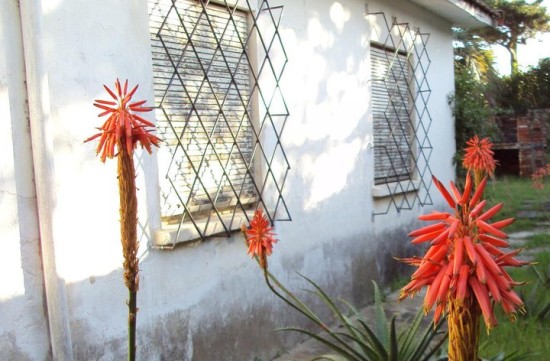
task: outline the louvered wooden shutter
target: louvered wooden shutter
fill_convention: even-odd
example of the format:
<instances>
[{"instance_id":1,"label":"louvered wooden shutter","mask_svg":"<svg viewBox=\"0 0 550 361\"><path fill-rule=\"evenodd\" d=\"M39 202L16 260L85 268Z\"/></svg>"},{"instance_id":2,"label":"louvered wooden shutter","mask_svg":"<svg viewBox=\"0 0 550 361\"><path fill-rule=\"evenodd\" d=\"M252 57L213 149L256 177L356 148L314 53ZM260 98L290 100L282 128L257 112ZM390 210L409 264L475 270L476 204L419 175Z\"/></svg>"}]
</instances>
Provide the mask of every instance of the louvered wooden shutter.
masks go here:
<instances>
[{"instance_id":1,"label":"louvered wooden shutter","mask_svg":"<svg viewBox=\"0 0 550 361\"><path fill-rule=\"evenodd\" d=\"M256 200L255 190L251 177L251 165L253 138L249 108L250 92L249 63L245 53L247 41L247 13L208 3L206 11L200 1L179 0L173 8L171 0L149 0L150 27L154 76L157 123L165 144L159 152L159 168L161 176L161 211L164 221L179 221L187 212L195 216L201 213L207 214L214 209L221 212L231 209L239 200L242 205L252 205Z\"/></svg>"},{"instance_id":2,"label":"louvered wooden shutter","mask_svg":"<svg viewBox=\"0 0 550 361\"><path fill-rule=\"evenodd\" d=\"M409 76L410 71L406 55L394 49L389 49L371 44L372 100L372 106L374 126L375 184L412 179L411 171L412 165L411 152L412 136L410 107Z\"/></svg>"}]
</instances>

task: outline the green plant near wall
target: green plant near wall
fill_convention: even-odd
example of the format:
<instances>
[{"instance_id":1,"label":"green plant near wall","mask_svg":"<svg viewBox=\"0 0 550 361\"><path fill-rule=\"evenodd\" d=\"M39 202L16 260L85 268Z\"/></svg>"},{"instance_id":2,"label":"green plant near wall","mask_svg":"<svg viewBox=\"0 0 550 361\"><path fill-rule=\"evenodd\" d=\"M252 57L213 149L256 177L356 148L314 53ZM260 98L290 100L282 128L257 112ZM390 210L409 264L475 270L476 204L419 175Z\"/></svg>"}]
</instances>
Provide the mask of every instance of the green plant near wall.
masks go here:
<instances>
[{"instance_id":1,"label":"green plant near wall","mask_svg":"<svg viewBox=\"0 0 550 361\"><path fill-rule=\"evenodd\" d=\"M287 298L294 301L299 308L303 310L303 314L315 323L325 332L320 334L314 331L296 327L287 327L278 330L285 331L298 332L314 339L325 345L331 351L318 356L312 360L347 361L427 361L432 359L447 339L447 334L440 330L444 322L440 322L436 325L430 324L422 325L424 313L421 309L416 315L411 324L405 324L398 328L396 313L388 317L384 309L384 304L382 294L377 284L373 280L374 292L374 319L368 321L364 315L345 300L338 300L331 297L317 284L309 278L302 276L313 288L309 292L317 298L330 310L337 321L337 326L330 327L316 314L293 294L277 282L270 274L271 279L286 294Z\"/></svg>"},{"instance_id":2,"label":"green plant near wall","mask_svg":"<svg viewBox=\"0 0 550 361\"><path fill-rule=\"evenodd\" d=\"M411 325L407 325L398 330L396 323L397 315L387 317L383 307L382 295L377 284L373 280L374 290L374 304L375 314L373 322L370 326L364 316L345 301L340 301L351 313L352 317L346 317L344 313L337 305L337 301L329 297L317 284L306 278L306 280L316 289L313 293L331 309L343 327L343 331L328 330L326 336L316 334L304 329L292 327L281 329L302 333L314 338L331 349L333 353L329 353L319 356L314 360L324 360L339 361L343 360L410 361L426 361L431 359L446 340L447 335L440 331L443 321L434 326L430 325L421 327L424 312L418 312ZM351 353L341 347L338 342L331 340L333 334L340 336L353 346L357 354Z\"/></svg>"},{"instance_id":3,"label":"green plant near wall","mask_svg":"<svg viewBox=\"0 0 550 361\"><path fill-rule=\"evenodd\" d=\"M336 326L329 326L330 321L323 320L308 304L278 281L276 277L268 271L268 263L267 256L271 254L273 244L277 242L273 228L261 210L257 210L247 229L244 225L242 231L249 249L249 254L255 257L264 275L264 280L272 292L289 306L311 321L318 327L313 330L296 327L286 327L278 331L297 332L312 338L326 346L330 351L325 354L316 356L313 360L350 361L428 361L446 340L446 333L440 332L441 323L422 326L423 312L419 311L411 325L398 329L396 314L388 319L384 310L382 294L374 281L374 289L375 311L374 322L371 323L347 301L331 297L316 283L307 277L300 275L312 288L306 291L326 306L336 321Z\"/></svg>"}]
</instances>

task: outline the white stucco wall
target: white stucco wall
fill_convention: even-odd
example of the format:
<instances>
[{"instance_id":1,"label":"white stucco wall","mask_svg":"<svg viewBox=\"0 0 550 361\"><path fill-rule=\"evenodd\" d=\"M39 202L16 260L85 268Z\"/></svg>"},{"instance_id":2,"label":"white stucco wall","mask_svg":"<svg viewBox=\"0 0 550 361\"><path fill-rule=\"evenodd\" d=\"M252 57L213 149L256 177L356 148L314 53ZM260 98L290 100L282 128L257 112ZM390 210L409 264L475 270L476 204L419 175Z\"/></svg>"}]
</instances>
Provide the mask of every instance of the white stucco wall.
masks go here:
<instances>
[{"instance_id":1,"label":"white stucco wall","mask_svg":"<svg viewBox=\"0 0 550 361\"><path fill-rule=\"evenodd\" d=\"M44 302L36 207L36 196L34 186L28 116L26 109L26 92L20 18L18 6L13 0L0 4L0 129L0 198L0 321L0 358L8 360L48 360L50 347L47 330L47 322L43 306Z\"/></svg>"},{"instance_id":2,"label":"white stucco wall","mask_svg":"<svg viewBox=\"0 0 550 361\"><path fill-rule=\"evenodd\" d=\"M282 140L292 168L284 193L293 221L275 224L280 239L270 260L270 269L294 289L302 285L294 271L300 272L320 282L332 292L364 304L371 278L385 280L392 251L407 243L405 235L420 209L372 217L374 203L371 192L373 180L372 120L369 103L369 38L371 29L362 0L270 1L270 5L285 5L280 29L289 60L281 85L291 114ZM101 122L91 102L106 95L100 84L111 85L116 77L141 85L134 99L153 101L151 65L146 1L104 0L43 1L45 49L54 132L55 206L52 212L56 267L66 291L73 351L76 359L119 360L126 353L126 290L122 281L116 167L114 160L103 164L95 156L95 144L82 144ZM273 335L273 328L293 324L297 321L267 290L258 267L247 255L241 236L214 238L202 244L163 251L149 248L150 225L158 226L155 160L146 156L138 170L141 226L145 233L141 240L141 272L138 299L138 334L140 359L251 360L255 355L267 358L285 345L279 334ZM0 334L11 334L11 349L22 349L30 360L44 360L49 350L41 297L41 266L37 250L36 215L33 209L32 171L28 139L20 141L16 134L26 134L22 128L24 94L21 51L18 42L17 8L11 2L1 5L2 26L0 35L2 51L0 58L0 120L7 131L0 134L1 159L0 204L3 216L0 225L0 238L6 245L0 255L0 272L14 277L0 283L0 313L11 321L0 324ZM443 180L453 179L454 127L446 96L453 91L452 47L450 25L406 1L369 1L369 11L378 10L431 34L427 50L432 61L428 79L432 91L429 106L433 120L429 135L434 150L430 160L431 171ZM31 327L30 333L20 325L23 318ZM432 188L434 203L441 200ZM22 222L30 222L32 227L21 227ZM21 298L32 300L20 305Z\"/></svg>"}]
</instances>

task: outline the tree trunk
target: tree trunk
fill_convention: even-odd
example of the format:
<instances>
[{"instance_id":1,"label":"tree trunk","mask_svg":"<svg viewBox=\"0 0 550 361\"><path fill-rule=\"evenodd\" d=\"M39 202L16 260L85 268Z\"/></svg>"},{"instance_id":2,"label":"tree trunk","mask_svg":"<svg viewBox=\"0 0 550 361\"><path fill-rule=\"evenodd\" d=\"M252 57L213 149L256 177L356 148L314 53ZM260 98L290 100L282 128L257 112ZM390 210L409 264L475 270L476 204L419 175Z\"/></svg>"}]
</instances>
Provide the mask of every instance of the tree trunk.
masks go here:
<instances>
[{"instance_id":1,"label":"tree trunk","mask_svg":"<svg viewBox=\"0 0 550 361\"><path fill-rule=\"evenodd\" d=\"M508 46L508 48L510 55L511 73L512 77L513 75L517 75L519 72L519 68L517 54L517 44L516 42L511 42Z\"/></svg>"}]
</instances>

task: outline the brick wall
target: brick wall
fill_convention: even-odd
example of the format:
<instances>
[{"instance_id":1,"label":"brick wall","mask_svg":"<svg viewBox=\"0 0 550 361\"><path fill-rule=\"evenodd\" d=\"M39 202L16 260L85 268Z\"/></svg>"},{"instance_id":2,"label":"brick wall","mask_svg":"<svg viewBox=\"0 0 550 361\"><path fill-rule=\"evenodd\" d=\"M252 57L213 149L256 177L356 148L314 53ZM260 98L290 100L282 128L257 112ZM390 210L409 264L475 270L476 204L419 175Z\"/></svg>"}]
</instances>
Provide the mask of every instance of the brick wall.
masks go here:
<instances>
[{"instance_id":1,"label":"brick wall","mask_svg":"<svg viewBox=\"0 0 550 361\"><path fill-rule=\"evenodd\" d=\"M501 140L495 143L495 157L499 161L500 167L502 173L515 174L521 176L529 176L540 167L547 163L547 124L550 119L550 109L539 109L535 110L530 110L526 116L502 116L495 118L501 132Z\"/></svg>"}]
</instances>

